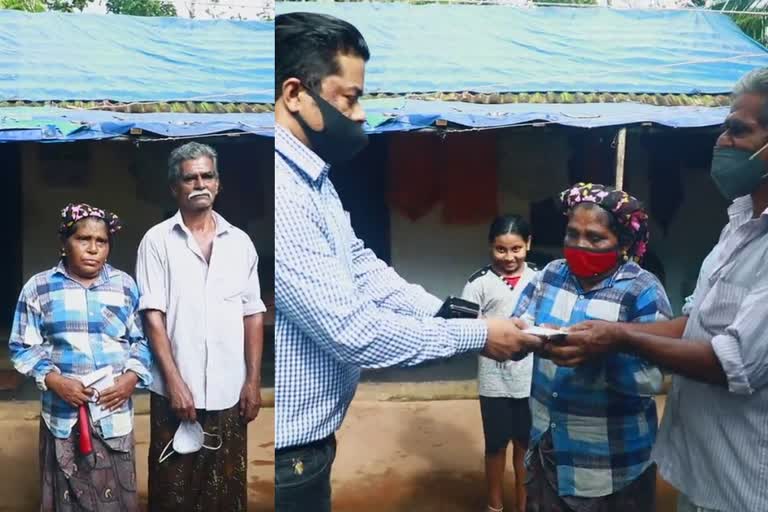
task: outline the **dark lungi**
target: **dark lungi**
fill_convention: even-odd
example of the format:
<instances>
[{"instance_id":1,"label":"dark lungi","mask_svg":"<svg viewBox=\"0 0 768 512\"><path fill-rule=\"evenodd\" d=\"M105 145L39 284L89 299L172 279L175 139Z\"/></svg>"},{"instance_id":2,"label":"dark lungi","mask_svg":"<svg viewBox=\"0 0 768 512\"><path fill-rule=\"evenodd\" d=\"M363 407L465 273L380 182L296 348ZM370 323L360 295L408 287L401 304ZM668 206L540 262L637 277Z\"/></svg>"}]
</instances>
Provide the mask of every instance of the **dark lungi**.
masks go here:
<instances>
[{"instance_id":1,"label":"dark lungi","mask_svg":"<svg viewBox=\"0 0 768 512\"><path fill-rule=\"evenodd\" d=\"M137 512L139 508L137 495L133 433L123 437L106 440L101 439L96 431L92 433L93 452L85 457L79 453L78 442L79 434L76 426L67 440L54 437L41 418L39 430L39 458L42 489L41 508L42 512Z\"/></svg>"},{"instance_id":2,"label":"dark lungi","mask_svg":"<svg viewBox=\"0 0 768 512\"><path fill-rule=\"evenodd\" d=\"M180 421L170 407L170 403L165 397L151 392L150 401L151 413L150 424L149 473L149 512L231 512L246 511L247 505L246 470L247 448L247 427L239 414L239 405L220 411L196 410L197 420L207 433L221 435L222 445L217 451L202 448L197 452L185 455L174 453L162 463L158 462L160 455L177 430Z\"/></svg>"}]
</instances>

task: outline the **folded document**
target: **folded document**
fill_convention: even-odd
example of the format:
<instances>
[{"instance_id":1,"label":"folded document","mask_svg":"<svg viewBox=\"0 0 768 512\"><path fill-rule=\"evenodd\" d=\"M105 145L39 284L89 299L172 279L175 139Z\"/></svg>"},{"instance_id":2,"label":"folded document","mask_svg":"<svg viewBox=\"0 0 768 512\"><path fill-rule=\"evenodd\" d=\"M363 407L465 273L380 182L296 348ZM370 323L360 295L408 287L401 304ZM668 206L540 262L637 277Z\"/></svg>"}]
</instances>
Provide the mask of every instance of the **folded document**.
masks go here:
<instances>
[{"instance_id":1,"label":"folded document","mask_svg":"<svg viewBox=\"0 0 768 512\"><path fill-rule=\"evenodd\" d=\"M563 336L567 335L567 330L563 329L554 329L538 326L533 326L523 330L523 332L532 335L546 338L558 336Z\"/></svg>"},{"instance_id":2,"label":"folded document","mask_svg":"<svg viewBox=\"0 0 768 512\"><path fill-rule=\"evenodd\" d=\"M85 387L94 388L97 392L96 397L99 397L102 392L108 388L114 385L115 377L112 366L107 366L79 378ZM101 407L98 403L90 402L89 407L92 421L95 423L104 418L109 416L115 412Z\"/></svg>"}]
</instances>

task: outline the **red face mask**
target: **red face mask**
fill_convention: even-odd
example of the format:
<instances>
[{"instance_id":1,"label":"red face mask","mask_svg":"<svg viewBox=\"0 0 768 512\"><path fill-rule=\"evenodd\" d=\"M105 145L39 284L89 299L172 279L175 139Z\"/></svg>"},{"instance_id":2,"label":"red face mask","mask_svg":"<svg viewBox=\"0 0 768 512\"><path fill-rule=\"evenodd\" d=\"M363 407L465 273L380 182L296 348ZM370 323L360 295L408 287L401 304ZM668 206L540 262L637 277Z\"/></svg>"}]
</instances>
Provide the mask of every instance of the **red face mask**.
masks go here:
<instances>
[{"instance_id":1,"label":"red face mask","mask_svg":"<svg viewBox=\"0 0 768 512\"><path fill-rule=\"evenodd\" d=\"M576 277L583 278L592 278L607 273L618 265L619 255L617 249L601 250L597 250L566 246L564 249L564 256L571 271Z\"/></svg>"}]
</instances>

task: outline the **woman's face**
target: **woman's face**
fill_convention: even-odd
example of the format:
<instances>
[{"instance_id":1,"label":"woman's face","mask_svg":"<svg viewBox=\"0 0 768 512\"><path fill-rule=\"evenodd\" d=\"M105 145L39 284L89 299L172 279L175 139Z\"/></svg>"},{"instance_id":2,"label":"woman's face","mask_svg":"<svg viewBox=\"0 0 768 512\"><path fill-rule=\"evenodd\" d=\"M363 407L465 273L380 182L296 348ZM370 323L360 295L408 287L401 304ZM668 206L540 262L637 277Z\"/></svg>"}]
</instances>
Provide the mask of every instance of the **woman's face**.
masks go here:
<instances>
[{"instance_id":1,"label":"woman's face","mask_svg":"<svg viewBox=\"0 0 768 512\"><path fill-rule=\"evenodd\" d=\"M569 215L564 242L564 246L595 250L603 250L618 249L619 241L617 235L610 230L610 214L598 206L576 206Z\"/></svg>"},{"instance_id":2,"label":"woman's face","mask_svg":"<svg viewBox=\"0 0 768 512\"><path fill-rule=\"evenodd\" d=\"M513 275L522 272L524 263L526 262L527 253L530 248L530 239L527 243L519 234L504 234L496 237L490 247L492 264L497 271L504 275Z\"/></svg>"},{"instance_id":3,"label":"woman's face","mask_svg":"<svg viewBox=\"0 0 768 512\"><path fill-rule=\"evenodd\" d=\"M75 276L85 279L94 279L99 275L109 255L110 247L106 222L92 218L87 218L76 222L75 230L64 242L64 248L66 266L68 271Z\"/></svg>"}]
</instances>

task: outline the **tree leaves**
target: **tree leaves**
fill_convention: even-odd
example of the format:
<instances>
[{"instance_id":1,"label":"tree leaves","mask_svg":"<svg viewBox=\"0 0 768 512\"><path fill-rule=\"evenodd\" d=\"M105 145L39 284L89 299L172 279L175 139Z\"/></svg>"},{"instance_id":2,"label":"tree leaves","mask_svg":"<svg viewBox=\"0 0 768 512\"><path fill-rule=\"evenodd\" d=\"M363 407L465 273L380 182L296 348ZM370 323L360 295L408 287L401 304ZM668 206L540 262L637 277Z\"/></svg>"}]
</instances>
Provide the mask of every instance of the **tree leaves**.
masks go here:
<instances>
[{"instance_id":1,"label":"tree leaves","mask_svg":"<svg viewBox=\"0 0 768 512\"><path fill-rule=\"evenodd\" d=\"M140 16L176 16L177 12L175 7L172 3L162 0L107 0L106 7L108 12L116 14L122 14Z\"/></svg>"}]
</instances>

